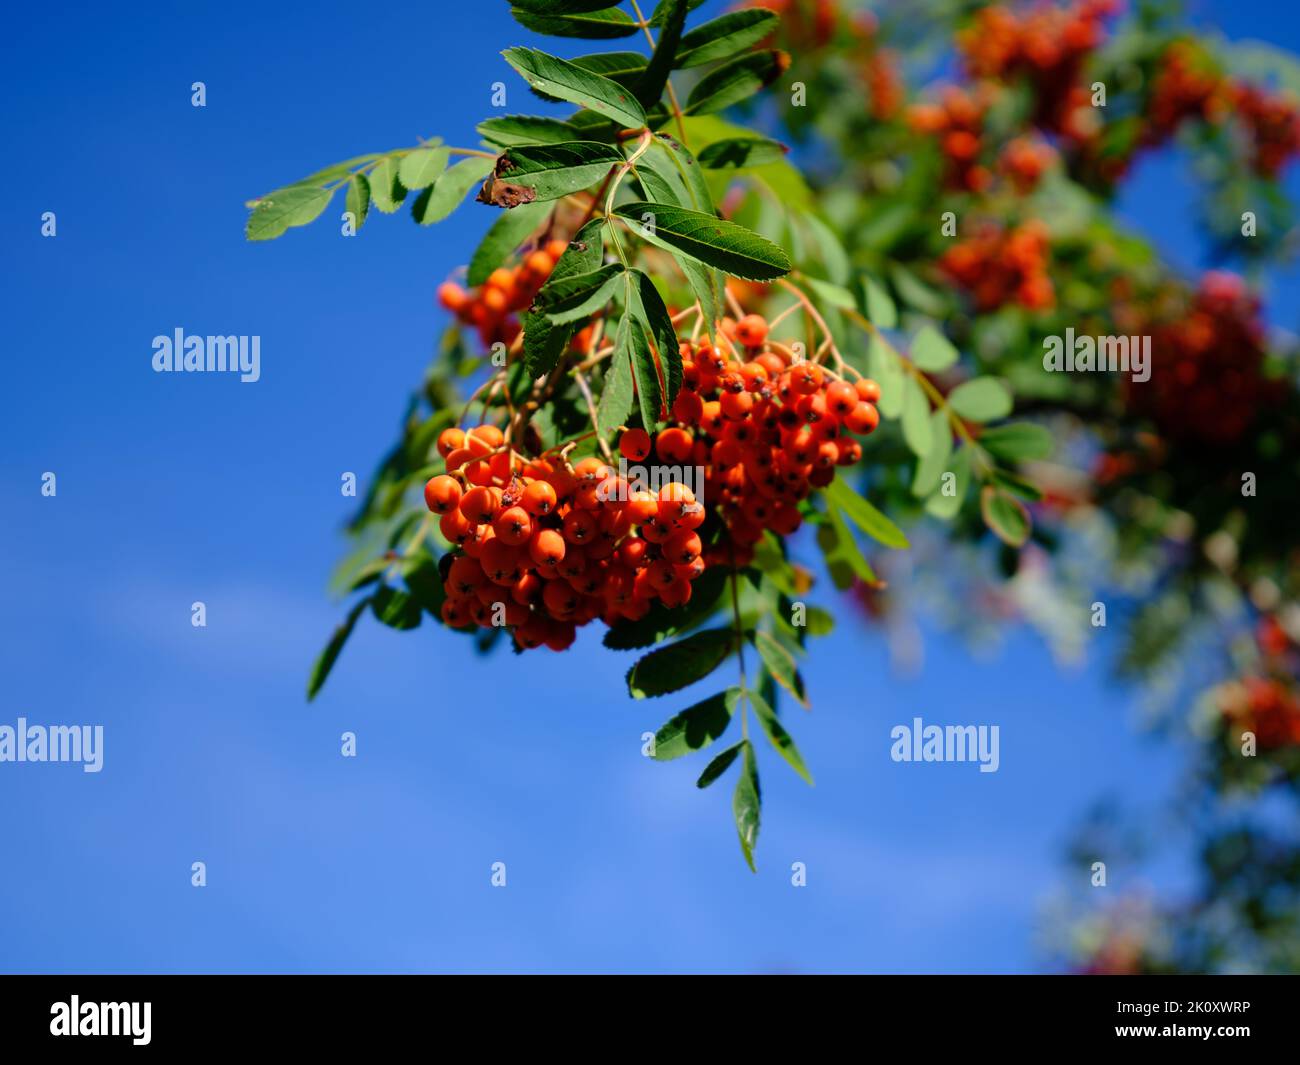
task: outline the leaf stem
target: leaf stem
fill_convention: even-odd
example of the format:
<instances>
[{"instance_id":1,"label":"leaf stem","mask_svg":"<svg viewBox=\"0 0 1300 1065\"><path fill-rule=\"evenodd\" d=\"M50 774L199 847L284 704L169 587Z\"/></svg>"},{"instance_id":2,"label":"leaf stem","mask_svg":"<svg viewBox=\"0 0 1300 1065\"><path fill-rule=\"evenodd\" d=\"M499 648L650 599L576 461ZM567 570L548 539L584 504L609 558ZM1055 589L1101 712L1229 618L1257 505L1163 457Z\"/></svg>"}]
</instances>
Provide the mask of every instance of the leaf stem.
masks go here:
<instances>
[{"instance_id":1,"label":"leaf stem","mask_svg":"<svg viewBox=\"0 0 1300 1065\"><path fill-rule=\"evenodd\" d=\"M681 141L686 145L687 139L684 123L683 113L670 78L665 83ZM636 0L632 0L632 7L636 18L650 47L652 56L656 46L656 41L650 32L648 20L644 16Z\"/></svg>"}]
</instances>

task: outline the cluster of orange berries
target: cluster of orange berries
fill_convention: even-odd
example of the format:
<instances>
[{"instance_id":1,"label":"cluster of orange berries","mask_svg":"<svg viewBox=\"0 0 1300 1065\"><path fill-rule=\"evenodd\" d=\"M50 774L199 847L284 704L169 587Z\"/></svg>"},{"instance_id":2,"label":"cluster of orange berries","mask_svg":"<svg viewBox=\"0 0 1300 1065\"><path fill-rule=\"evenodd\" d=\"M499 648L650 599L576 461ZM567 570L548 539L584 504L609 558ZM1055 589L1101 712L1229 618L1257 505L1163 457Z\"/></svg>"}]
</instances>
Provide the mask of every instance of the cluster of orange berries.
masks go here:
<instances>
[{"instance_id":1,"label":"cluster of orange berries","mask_svg":"<svg viewBox=\"0 0 1300 1065\"><path fill-rule=\"evenodd\" d=\"M1184 120L1221 121L1232 112L1242 121L1249 136L1250 165L1259 176L1275 177L1288 160L1300 150L1300 111L1285 97L1221 75L1206 48L1191 40L1175 40L1163 51L1147 105L1143 144L1160 145L1172 137Z\"/></svg>"},{"instance_id":2,"label":"cluster of orange berries","mask_svg":"<svg viewBox=\"0 0 1300 1065\"><path fill-rule=\"evenodd\" d=\"M1120 11L1121 0L1077 0L1063 6L1039 4L1018 12L998 3L979 9L970 26L958 34L957 40L968 70L976 77L1002 81L1023 74L1033 85L1036 110L1035 123L1045 129L1067 133L1077 111L1089 103L1081 75L1084 62L1106 36L1102 21Z\"/></svg>"},{"instance_id":3,"label":"cluster of orange berries","mask_svg":"<svg viewBox=\"0 0 1300 1065\"><path fill-rule=\"evenodd\" d=\"M781 18L781 35L786 42L803 50L825 47L833 39L839 15L837 0L772 0L753 0L737 7L756 7L770 10ZM771 43L769 39L759 43L758 47L769 47Z\"/></svg>"},{"instance_id":4,"label":"cluster of orange berries","mask_svg":"<svg viewBox=\"0 0 1300 1065\"><path fill-rule=\"evenodd\" d=\"M1253 732L1262 751L1300 745L1300 702L1295 693L1276 679L1264 677L1248 677L1239 681L1232 681L1220 686L1217 693L1219 707L1227 723L1239 730Z\"/></svg>"},{"instance_id":5,"label":"cluster of orange berries","mask_svg":"<svg viewBox=\"0 0 1300 1065\"><path fill-rule=\"evenodd\" d=\"M1204 48L1192 41L1179 40L1171 43L1161 54L1146 107L1143 141L1149 145L1158 145L1172 137L1184 120L1191 119L1215 121L1224 116L1227 103L1222 80Z\"/></svg>"},{"instance_id":6,"label":"cluster of orange berries","mask_svg":"<svg viewBox=\"0 0 1300 1065\"><path fill-rule=\"evenodd\" d=\"M436 444L449 472L429 479L424 491L426 506L440 517L440 532L458 550L443 559L446 594L442 619L453 628L507 626L523 650L545 645L557 651L572 645L577 627L599 618L612 625L622 618L642 618L655 600L679 607L691 598L691 582L704 571L703 544L697 531L707 514L687 484L671 481L653 492L631 486L599 458L586 457L571 468L563 458L522 459L507 446L501 429L487 423L467 430L445 429Z\"/></svg>"},{"instance_id":7,"label":"cluster of orange berries","mask_svg":"<svg viewBox=\"0 0 1300 1065\"><path fill-rule=\"evenodd\" d=\"M986 86L970 91L954 86L946 86L937 102L914 104L907 112L908 123L917 132L937 136L946 162L945 184L950 188L977 193L986 192L993 180L995 171L981 160L984 153L983 120L992 98ZM997 169L1023 194L1031 192L1056 157L1056 151L1038 136L1025 135L1011 140L1003 149L996 162Z\"/></svg>"},{"instance_id":8,"label":"cluster of orange berries","mask_svg":"<svg viewBox=\"0 0 1300 1065\"><path fill-rule=\"evenodd\" d=\"M1276 177L1284 165L1300 151L1300 112L1291 100L1242 83L1230 83L1229 93L1238 116L1251 131L1251 166L1258 175L1270 178Z\"/></svg>"},{"instance_id":9,"label":"cluster of orange berries","mask_svg":"<svg viewBox=\"0 0 1300 1065\"><path fill-rule=\"evenodd\" d=\"M444 557L444 622L453 627L508 626L520 648L568 648L578 627L598 618L608 624L643 617L655 601L674 608L690 601L693 582L711 565L745 566L766 529L787 536L802 524L798 502L833 479L837 468L859 462L863 447L851 434L865 435L877 428L879 387L867 378L850 384L780 345L767 344L767 321L755 314L725 321L716 347L706 338L681 342L683 383L673 403L668 425L653 437L642 428L624 428L617 445L628 463L656 462L681 476L652 491L639 485L663 478L626 478L598 458L588 456L572 466L561 456L526 459L510 449L500 428L489 424L443 430L436 443L448 471L427 481L424 494L428 508L440 516L440 531L456 550ZM702 471L702 499L685 481L701 482L686 472L690 466Z\"/></svg>"},{"instance_id":10,"label":"cluster of orange berries","mask_svg":"<svg viewBox=\"0 0 1300 1065\"><path fill-rule=\"evenodd\" d=\"M477 290L467 290L452 281L445 282L436 290L439 303L464 323L475 327L485 348L499 342L509 345L516 339L521 329L517 314L531 305L538 291L550 276L556 262L567 247L567 242L553 238L524 258L518 266L497 268Z\"/></svg>"},{"instance_id":11,"label":"cluster of orange berries","mask_svg":"<svg viewBox=\"0 0 1300 1065\"><path fill-rule=\"evenodd\" d=\"M952 279L970 292L980 311L990 311L1013 301L1030 310L1047 310L1055 305L1054 287L1048 274L1049 252L1049 236L1046 226L1039 220L1029 220L1009 230L992 221L980 223L971 237L953 245L940 258L939 265Z\"/></svg>"},{"instance_id":12,"label":"cluster of orange berries","mask_svg":"<svg viewBox=\"0 0 1300 1065\"><path fill-rule=\"evenodd\" d=\"M1221 271L1206 272L1191 299L1161 313L1162 319L1143 328L1151 334L1151 379L1141 383L1126 379L1126 399L1133 410L1152 419L1166 438L1222 444L1239 439L1261 411L1281 397L1283 384L1264 376L1265 332L1258 299L1238 275Z\"/></svg>"},{"instance_id":13,"label":"cluster of orange berries","mask_svg":"<svg viewBox=\"0 0 1300 1065\"><path fill-rule=\"evenodd\" d=\"M983 119L991 100L987 92L970 92L954 86L945 86L938 103L916 103L907 111L907 121L916 132L937 136L947 164L945 180L949 187L978 193L986 190L992 180L992 172L980 162Z\"/></svg>"},{"instance_id":14,"label":"cluster of orange berries","mask_svg":"<svg viewBox=\"0 0 1300 1065\"><path fill-rule=\"evenodd\" d=\"M1300 697L1292 687L1299 645L1274 614L1264 614L1257 623L1255 637L1263 661L1264 675L1251 676L1221 684L1216 692L1218 707L1227 725L1239 731L1254 732L1261 750L1274 750L1285 747L1300 746Z\"/></svg>"},{"instance_id":15,"label":"cluster of orange berries","mask_svg":"<svg viewBox=\"0 0 1300 1065\"><path fill-rule=\"evenodd\" d=\"M815 489L830 484L838 467L854 465L862 456L862 446L852 435L869 435L878 425L879 385L865 377L853 383L833 376L816 362L797 358L790 347L768 344L768 324L760 315L746 315L736 322L724 318L717 346L706 337L680 343L684 380L670 412L674 424L659 433L653 445L660 462L689 463L704 469L704 499L720 513L722 528L716 543L706 552L705 560L741 567L752 559L753 547L769 529L782 536L792 534L803 522L797 504ZM623 454L638 460L648 454L648 437L624 434Z\"/></svg>"}]
</instances>

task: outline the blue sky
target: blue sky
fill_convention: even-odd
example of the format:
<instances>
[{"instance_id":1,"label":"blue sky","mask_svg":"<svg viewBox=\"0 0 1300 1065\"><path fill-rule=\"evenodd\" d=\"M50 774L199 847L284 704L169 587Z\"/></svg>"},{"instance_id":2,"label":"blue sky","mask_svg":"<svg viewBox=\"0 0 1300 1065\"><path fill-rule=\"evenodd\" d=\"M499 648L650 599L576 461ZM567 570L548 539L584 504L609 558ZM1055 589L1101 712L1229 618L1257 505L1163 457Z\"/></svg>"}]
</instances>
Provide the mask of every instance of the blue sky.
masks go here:
<instances>
[{"instance_id":1,"label":"blue sky","mask_svg":"<svg viewBox=\"0 0 1300 1065\"><path fill-rule=\"evenodd\" d=\"M1180 768L1175 752L1136 733L1133 697L1106 680L1104 645L1084 668L1059 672L1037 640L1019 632L993 661L976 662L953 640L931 633L926 671L911 679L892 675L882 641L830 597L841 623L806 665L816 709L790 723L818 781L810 790L768 749L759 752L766 806L755 878L738 858L727 786L695 790L696 761L659 765L640 757L640 738L697 694L634 704L623 692L629 656L605 652L590 631L567 656L464 658L464 643L431 625L401 636L363 620L320 699L304 703L305 671L342 611L324 594L351 502L338 493L341 472L370 473L445 321L431 296L487 223L469 207L430 231L402 216L373 218L355 241L323 222L265 246L243 241L243 200L336 160L435 134L468 145L495 80L529 101L496 53L528 38L498 4L391 7L378 19L329 3L311 13L229 2L168 7L123 27L105 10L31 9L3 43L9 194L0 201L9 331L0 418L0 556L7 560L0 721L105 725L105 770L91 775L69 765L1 765L0 969L8 971L1020 971L1040 964L1033 939L1039 903L1059 882L1063 837L1090 800L1109 792L1143 804L1167 797ZM919 715L928 722L1000 724L1002 769L891 763L888 729ZM151 338L173 330L262 336L261 381L153 374ZM1229 32L1297 45L1294 16L1259 2L1211 7ZM1158 170L1125 203L1136 222L1155 217L1171 253L1192 255ZM357 732L359 757L339 757L342 731ZM38 235L43 211L57 212L58 237ZM789 885L793 861L808 864L808 888ZM189 886L194 860L207 862L208 887ZM494 861L507 862L508 888L489 886ZM190 626L192 601L207 603L208 627ZM194 80L207 83L208 107L189 105ZM58 496L40 496L42 472L57 472Z\"/></svg>"}]
</instances>

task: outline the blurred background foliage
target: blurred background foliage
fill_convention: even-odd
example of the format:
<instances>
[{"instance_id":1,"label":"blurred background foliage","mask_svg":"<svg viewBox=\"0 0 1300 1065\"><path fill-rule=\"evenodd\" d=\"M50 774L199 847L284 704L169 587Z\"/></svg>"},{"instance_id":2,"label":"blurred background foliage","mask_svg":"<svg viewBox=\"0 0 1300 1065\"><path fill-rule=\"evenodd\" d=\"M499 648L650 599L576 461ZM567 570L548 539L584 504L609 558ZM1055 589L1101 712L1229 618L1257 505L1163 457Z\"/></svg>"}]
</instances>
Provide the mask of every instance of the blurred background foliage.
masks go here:
<instances>
[{"instance_id":1,"label":"blurred background foliage","mask_svg":"<svg viewBox=\"0 0 1300 1065\"><path fill-rule=\"evenodd\" d=\"M1047 907L1043 947L1058 966L1086 972L1295 970L1300 962L1300 840L1296 820L1300 763L1300 558L1291 529L1300 470L1300 412L1293 333L1268 326L1260 292L1269 271L1295 256L1294 209L1280 181L1300 149L1300 61L1263 41L1234 41L1193 25L1177 3L1108 0L991 4L945 1L863 5L835 0L758 0L781 15L779 46L791 53L790 91L760 105L770 135L787 138L851 267L879 279L905 333L910 320L940 319L966 359L937 381L945 392L973 374L998 374L1011 384L1018 412L1050 432L1052 453L1021 462L1033 532L1019 549L994 536L970 494L953 522L939 524L916 505L900 421L884 421L868 490L894 518L908 518L913 551L885 559L878 581L851 589L866 622L886 630L900 662L920 653L910 611L923 610L982 642L1013 622L1033 625L1061 658L1078 659L1098 622L1122 629L1124 653L1108 666L1149 693L1152 727L1188 751L1187 783L1172 810L1102 810L1082 824L1070 855L1072 887ZM1199 189L1196 224L1211 270L1189 277L1161 258L1152 237L1120 221L1115 202L1139 159L1175 146ZM1094 861L1125 868L1159 853L1174 838L1195 840L1200 872L1195 890L1174 900L1090 888ZM1151 377L1142 383L1123 373L1045 372L1044 339L1078 335L1151 337ZM762 204L732 203L762 231Z\"/></svg>"}]
</instances>

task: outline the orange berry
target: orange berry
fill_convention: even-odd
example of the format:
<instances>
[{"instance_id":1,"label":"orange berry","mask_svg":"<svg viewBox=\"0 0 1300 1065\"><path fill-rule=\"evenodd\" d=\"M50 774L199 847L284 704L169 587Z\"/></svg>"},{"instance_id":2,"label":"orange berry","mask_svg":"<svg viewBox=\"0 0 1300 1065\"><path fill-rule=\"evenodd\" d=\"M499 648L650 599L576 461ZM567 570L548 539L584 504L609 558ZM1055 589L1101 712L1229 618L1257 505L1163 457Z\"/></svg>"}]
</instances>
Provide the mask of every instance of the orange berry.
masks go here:
<instances>
[{"instance_id":1,"label":"orange berry","mask_svg":"<svg viewBox=\"0 0 1300 1065\"><path fill-rule=\"evenodd\" d=\"M536 480L528 484L524 491L522 498L522 506L530 514L537 516L543 516L552 512L557 504L557 497L555 489L549 482L542 480Z\"/></svg>"},{"instance_id":2,"label":"orange berry","mask_svg":"<svg viewBox=\"0 0 1300 1065\"><path fill-rule=\"evenodd\" d=\"M870 403L878 403L881 395L880 385L871 378L861 378L855 382L854 387L859 398Z\"/></svg>"},{"instance_id":3,"label":"orange berry","mask_svg":"<svg viewBox=\"0 0 1300 1065\"><path fill-rule=\"evenodd\" d=\"M504 585L513 585L521 575L519 554L515 548L502 542L499 538L493 538L483 544L480 551L479 558L484 573L493 584Z\"/></svg>"},{"instance_id":4,"label":"orange berry","mask_svg":"<svg viewBox=\"0 0 1300 1065\"><path fill-rule=\"evenodd\" d=\"M791 387L794 392L801 395L809 395L821 388L823 381L823 373L820 367L814 363L805 361L797 364L791 369Z\"/></svg>"},{"instance_id":5,"label":"orange berry","mask_svg":"<svg viewBox=\"0 0 1300 1065\"><path fill-rule=\"evenodd\" d=\"M454 451L464 446L465 433L457 427L449 427L441 432L438 437L436 447L439 455L445 459Z\"/></svg>"},{"instance_id":6,"label":"orange berry","mask_svg":"<svg viewBox=\"0 0 1300 1065\"><path fill-rule=\"evenodd\" d=\"M553 569L565 558L566 550L565 539L554 529L540 529L533 535L528 548L529 556L535 564L546 569Z\"/></svg>"},{"instance_id":7,"label":"orange berry","mask_svg":"<svg viewBox=\"0 0 1300 1065\"><path fill-rule=\"evenodd\" d=\"M540 280L548 277L554 266L554 259L543 251L535 251L526 258L524 267L528 273Z\"/></svg>"},{"instance_id":8,"label":"orange berry","mask_svg":"<svg viewBox=\"0 0 1300 1065\"><path fill-rule=\"evenodd\" d=\"M720 401L722 412L727 419L738 421L747 417L752 409L754 400L753 394L747 391L737 392L724 392Z\"/></svg>"},{"instance_id":9,"label":"orange berry","mask_svg":"<svg viewBox=\"0 0 1300 1065\"><path fill-rule=\"evenodd\" d=\"M648 433L644 429L634 428L625 431L621 436L619 442L619 450L624 457L633 462L640 462L649 456L651 449L651 441Z\"/></svg>"},{"instance_id":10,"label":"orange berry","mask_svg":"<svg viewBox=\"0 0 1300 1065\"><path fill-rule=\"evenodd\" d=\"M455 449L446 456L446 465L449 472L453 472L462 468L466 462L474 458L472 453L468 448L460 447Z\"/></svg>"},{"instance_id":11,"label":"orange berry","mask_svg":"<svg viewBox=\"0 0 1300 1065\"><path fill-rule=\"evenodd\" d=\"M574 468L574 474L578 481L580 486L589 487L595 486L605 479L610 473L609 467L598 458L593 456L581 460Z\"/></svg>"},{"instance_id":12,"label":"orange berry","mask_svg":"<svg viewBox=\"0 0 1300 1065\"><path fill-rule=\"evenodd\" d=\"M483 424L470 429L467 436L473 437L485 443L489 450L502 446L504 442L504 433L498 426L491 424Z\"/></svg>"},{"instance_id":13,"label":"orange berry","mask_svg":"<svg viewBox=\"0 0 1300 1065\"><path fill-rule=\"evenodd\" d=\"M432 478L426 484L424 490L425 501L430 511L442 515L446 514L458 507L462 493L461 485L456 479L443 473Z\"/></svg>"},{"instance_id":14,"label":"orange berry","mask_svg":"<svg viewBox=\"0 0 1300 1065\"><path fill-rule=\"evenodd\" d=\"M671 535L662 545L663 557L674 565L690 565L699 558L702 550L702 543L699 536L691 530L681 529Z\"/></svg>"},{"instance_id":15,"label":"orange berry","mask_svg":"<svg viewBox=\"0 0 1300 1065\"><path fill-rule=\"evenodd\" d=\"M459 312L468 302L469 296L460 286L449 281L440 285L437 290L437 300L446 309L455 313Z\"/></svg>"},{"instance_id":16,"label":"orange berry","mask_svg":"<svg viewBox=\"0 0 1300 1065\"><path fill-rule=\"evenodd\" d=\"M458 546L463 545L471 536L475 526L457 509L448 512L441 517L439 524L440 532L449 543Z\"/></svg>"},{"instance_id":17,"label":"orange berry","mask_svg":"<svg viewBox=\"0 0 1300 1065\"><path fill-rule=\"evenodd\" d=\"M735 332L735 340L746 347L755 348L761 346L767 338L768 328L767 322L762 316L755 314L750 314L743 317L736 323Z\"/></svg>"},{"instance_id":18,"label":"orange berry","mask_svg":"<svg viewBox=\"0 0 1300 1065\"><path fill-rule=\"evenodd\" d=\"M519 546L527 542L531 536L533 529L531 517L522 506L511 506L502 511L493 522L493 528L498 539L510 546Z\"/></svg>"},{"instance_id":19,"label":"orange berry","mask_svg":"<svg viewBox=\"0 0 1300 1065\"><path fill-rule=\"evenodd\" d=\"M853 410L861 398L856 387L844 381L835 381L828 385L825 394L826 406L834 414L841 417Z\"/></svg>"},{"instance_id":20,"label":"orange berry","mask_svg":"<svg viewBox=\"0 0 1300 1065\"><path fill-rule=\"evenodd\" d=\"M683 429L674 427L663 430L659 433L656 439L656 450L661 457L670 462L679 463L686 462L691 456L693 444L693 439L690 433Z\"/></svg>"},{"instance_id":21,"label":"orange berry","mask_svg":"<svg viewBox=\"0 0 1300 1065\"><path fill-rule=\"evenodd\" d=\"M497 499L490 487L482 486L477 486L472 488L463 495L459 503L460 512L473 524L486 524L492 522L497 509Z\"/></svg>"},{"instance_id":22,"label":"orange berry","mask_svg":"<svg viewBox=\"0 0 1300 1065\"><path fill-rule=\"evenodd\" d=\"M582 510L573 510L564 518L563 527L563 534L566 541L572 544L579 545L590 541L598 531L596 522L589 512Z\"/></svg>"},{"instance_id":23,"label":"orange berry","mask_svg":"<svg viewBox=\"0 0 1300 1065\"><path fill-rule=\"evenodd\" d=\"M879 415L876 407L870 403L862 401L844 418L844 425L851 431L860 435L868 434L876 428L879 422Z\"/></svg>"}]
</instances>

